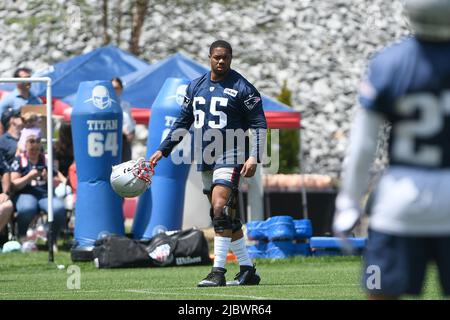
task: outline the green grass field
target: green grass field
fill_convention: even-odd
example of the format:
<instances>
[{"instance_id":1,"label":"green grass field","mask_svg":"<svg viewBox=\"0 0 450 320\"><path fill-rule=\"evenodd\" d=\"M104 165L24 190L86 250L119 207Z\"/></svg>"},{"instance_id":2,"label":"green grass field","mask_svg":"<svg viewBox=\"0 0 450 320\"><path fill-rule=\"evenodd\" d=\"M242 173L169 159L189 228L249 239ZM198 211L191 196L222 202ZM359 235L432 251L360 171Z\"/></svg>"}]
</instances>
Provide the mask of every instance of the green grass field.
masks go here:
<instances>
[{"instance_id":1,"label":"green grass field","mask_svg":"<svg viewBox=\"0 0 450 320\"><path fill-rule=\"evenodd\" d=\"M75 263L81 269L80 289L67 289L68 276L67 267L72 264L69 252L58 252L55 256L55 263L47 263L47 252L40 251L32 253L16 253L0 254L0 299L116 299L203 300L211 299L220 300L237 300L280 299L284 300L317 299L364 299L365 296L359 285L361 259L357 257L298 257L282 260L256 260L257 267L262 279L260 286L246 287L197 288L196 284L209 272L210 266L131 269L96 269L93 263ZM436 271L433 267L427 278L424 299L442 299L436 279ZM238 270L238 265L229 262L227 275L230 280ZM65 269L58 269L57 265L65 265Z\"/></svg>"}]
</instances>

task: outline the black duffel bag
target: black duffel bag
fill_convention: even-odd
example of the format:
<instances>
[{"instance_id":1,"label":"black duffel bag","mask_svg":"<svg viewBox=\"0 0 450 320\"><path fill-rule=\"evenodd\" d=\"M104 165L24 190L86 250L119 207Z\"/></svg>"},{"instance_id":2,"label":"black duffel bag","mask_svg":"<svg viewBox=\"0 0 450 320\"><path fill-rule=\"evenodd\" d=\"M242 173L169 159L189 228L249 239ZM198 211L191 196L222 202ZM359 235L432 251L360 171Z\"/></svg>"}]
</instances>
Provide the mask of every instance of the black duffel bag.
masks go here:
<instances>
[{"instance_id":1,"label":"black duffel bag","mask_svg":"<svg viewBox=\"0 0 450 320\"><path fill-rule=\"evenodd\" d=\"M133 240L126 237L112 235L96 241L94 249L94 259L95 263L98 268L120 268L143 267L159 267L170 266L191 265L210 264L208 245L205 237L202 231L193 228L186 230L163 233L154 236L151 240L146 242L142 241Z\"/></svg>"},{"instance_id":2,"label":"black duffel bag","mask_svg":"<svg viewBox=\"0 0 450 320\"><path fill-rule=\"evenodd\" d=\"M94 262L97 268L121 268L144 267L148 267L152 266L152 260L149 256L144 244L138 241L122 236L113 235L109 235L101 239L100 239L95 242L93 252Z\"/></svg>"},{"instance_id":3,"label":"black duffel bag","mask_svg":"<svg viewBox=\"0 0 450 320\"><path fill-rule=\"evenodd\" d=\"M210 264L211 262L209 255L208 245L205 237L202 231L195 228L176 232L161 233L153 237L146 247L146 250L151 258L154 266L174 266L200 264Z\"/></svg>"}]
</instances>

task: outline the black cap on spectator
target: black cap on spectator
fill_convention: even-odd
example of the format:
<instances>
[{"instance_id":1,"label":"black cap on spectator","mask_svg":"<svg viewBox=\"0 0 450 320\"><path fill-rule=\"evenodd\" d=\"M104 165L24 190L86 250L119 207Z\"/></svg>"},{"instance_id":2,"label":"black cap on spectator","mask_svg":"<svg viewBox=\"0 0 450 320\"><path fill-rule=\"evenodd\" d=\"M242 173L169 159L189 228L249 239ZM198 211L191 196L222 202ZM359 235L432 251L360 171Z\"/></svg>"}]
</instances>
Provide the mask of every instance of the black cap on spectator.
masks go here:
<instances>
[{"instance_id":1,"label":"black cap on spectator","mask_svg":"<svg viewBox=\"0 0 450 320\"><path fill-rule=\"evenodd\" d=\"M21 115L20 110L18 110L11 108L6 109L1 116L1 120L2 124L6 131L9 126L9 122L11 118L17 118L21 117Z\"/></svg>"}]
</instances>

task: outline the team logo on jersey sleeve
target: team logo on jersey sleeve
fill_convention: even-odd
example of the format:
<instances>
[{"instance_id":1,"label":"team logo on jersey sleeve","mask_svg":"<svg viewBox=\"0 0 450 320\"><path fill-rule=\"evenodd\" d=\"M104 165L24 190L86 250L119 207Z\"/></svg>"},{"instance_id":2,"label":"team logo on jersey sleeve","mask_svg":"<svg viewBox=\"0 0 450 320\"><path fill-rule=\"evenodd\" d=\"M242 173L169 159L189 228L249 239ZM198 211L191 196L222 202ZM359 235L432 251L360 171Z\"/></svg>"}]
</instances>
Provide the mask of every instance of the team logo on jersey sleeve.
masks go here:
<instances>
[{"instance_id":1,"label":"team logo on jersey sleeve","mask_svg":"<svg viewBox=\"0 0 450 320\"><path fill-rule=\"evenodd\" d=\"M184 96L183 102L182 105L182 109L183 109L187 108L190 102L191 102L191 98L190 100L187 96Z\"/></svg>"},{"instance_id":2,"label":"team logo on jersey sleeve","mask_svg":"<svg viewBox=\"0 0 450 320\"><path fill-rule=\"evenodd\" d=\"M238 91L233 89L227 88L224 89L224 94L227 94L233 97L236 97L238 93Z\"/></svg>"},{"instance_id":3,"label":"team logo on jersey sleeve","mask_svg":"<svg viewBox=\"0 0 450 320\"><path fill-rule=\"evenodd\" d=\"M176 101L178 105L182 105L183 104L187 89L188 86L184 84L179 86L178 85L176 92Z\"/></svg>"},{"instance_id":4,"label":"team logo on jersey sleeve","mask_svg":"<svg viewBox=\"0 0 450 320\"><path fill-rule=\"evenodd\" d=\"M261 100L262 99L258 96L254 96L254 93L251 93L253 94L249 95L248 99L244 101L245 106L250 110L252 110Z\"/></svg>"}]
</instances>

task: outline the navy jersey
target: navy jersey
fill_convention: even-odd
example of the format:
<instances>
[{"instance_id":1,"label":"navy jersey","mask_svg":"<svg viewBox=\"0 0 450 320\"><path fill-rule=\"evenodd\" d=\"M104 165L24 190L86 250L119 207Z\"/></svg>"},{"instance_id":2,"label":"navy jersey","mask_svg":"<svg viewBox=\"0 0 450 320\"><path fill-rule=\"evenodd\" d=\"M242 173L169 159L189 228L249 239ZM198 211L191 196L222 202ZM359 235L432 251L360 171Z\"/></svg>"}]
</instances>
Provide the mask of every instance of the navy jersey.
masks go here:
<instances>
[{"instance_id":1,"label":"navy jersey","mask_svg":"<svg viewBox=\"0 0 450 320\"><path fill-rule=\"evenodd\" d=\"M265 142L263 138L267 126L260 94L244 77L234 70L230 70L225 79L221 81L212 81L210 72L192 81L188 86L182 108L181 115L174 124L171 131L159 147L166 158L179 141L172 141L172 135L175 130L180 129L188 130L193 125L195 152L195 159L198 164L198 171L204 171L224 167L241 167L249 155L254 156L260 161ZM253 129L252 150L249 150L247 139L234 138L232 134L239 134ZM212 148L221 144L221 149Z\"/></svg>"},{"instance_id":2,"label":"navy jersey","mask_svg":"<svg viewBox=\"0 0 450 320\"><path fill-rule=\"evenodd\" d=\"M11 166L11 172L16 172L20 173L22 177L26 175L33 169L47 169L45 157L41 155L36 165L33 165L23 153L15 158ZM18 192L19 194L22 193L30 194L34 195L38 197L47 197L47 180L45 180L40 176L30 181L31 182ZM54 169L53 176L57 176L57 172Z\"/></svg>"},{"instance_id":3,"label":"navy jersey","mask_svg":"<svg viewBox=\"0 0 450 320\"><path fill-rule=\"evenodd\" d=\"M362 83L360 90L360 101L363 107L380 113L392 124L389 140L389 160L391 165L402 165L426 168L450 168L450 42L442 43L425 42L414 37L408 37L400 42L385 49L375 56L370 65L366 79Z\"/></svg>"}]
</instances>

